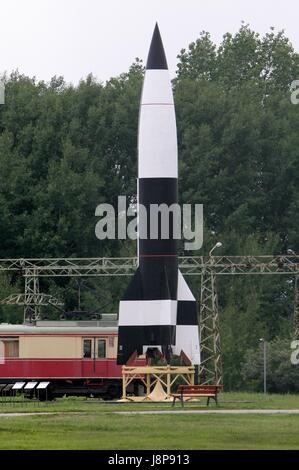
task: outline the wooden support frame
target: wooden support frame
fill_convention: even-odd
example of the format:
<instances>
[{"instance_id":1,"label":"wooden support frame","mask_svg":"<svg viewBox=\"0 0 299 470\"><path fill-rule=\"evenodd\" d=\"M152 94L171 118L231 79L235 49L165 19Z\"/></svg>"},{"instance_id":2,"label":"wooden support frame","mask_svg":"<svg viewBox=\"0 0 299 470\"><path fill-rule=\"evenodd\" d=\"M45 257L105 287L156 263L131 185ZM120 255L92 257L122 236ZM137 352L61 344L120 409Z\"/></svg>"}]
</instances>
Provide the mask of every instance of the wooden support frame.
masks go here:
<instances>
[{"instance_id":1,"label":"wooden support frame","mask_svg":"<svg viewBox=\"0 0 299 470\"><path fill-rule=\"evenodd\" d=\"M126 400L137 401L137 397L128 396L127 391L128 387L133 381L137 379L144 385L146 392L143 400L151 400L150 396L153 390L158 383L161 385L165 393L165 399L170 399L173 385L177 382L178 378L182 379L186 385L194 385L195 366L174 366L169 365L165 366L122 366L122 376L123 380L122 385L123 394L122 399Z\"/></svg>"}]
</instances>

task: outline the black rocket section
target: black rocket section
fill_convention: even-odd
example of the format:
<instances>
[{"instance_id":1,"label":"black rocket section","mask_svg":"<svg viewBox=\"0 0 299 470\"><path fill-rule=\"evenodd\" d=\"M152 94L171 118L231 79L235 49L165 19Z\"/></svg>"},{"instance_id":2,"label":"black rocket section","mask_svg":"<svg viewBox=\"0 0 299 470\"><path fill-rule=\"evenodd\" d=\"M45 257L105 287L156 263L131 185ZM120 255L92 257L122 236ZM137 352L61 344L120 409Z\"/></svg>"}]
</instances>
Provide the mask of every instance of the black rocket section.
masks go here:
<instances>
[{"instance_id":1,"label":"black rocket section","mask_svg":"<svg viewBox=\"0 0 299 470\"><path fill-rule=\"evenodd\" d=\"M132 326L120 329L118 339L118 341L121 346L118 350L117 363L121 365L125 365L136 350L139 355L142 355L142 350L144 345L152 346L161 345L166 348L167 346L175 343L175 339L176 331L174 326L158 325L160 326L153 326L150 328L146 328L143 326Z\"/></svg>"},{"instance_id":2,"label":"black rocket section","mask_svg":"<svg viewBox=\"0 0 299 470\"><path fill-rule=\"evenodd\" d=\"M129 285L124 294L121 300L143 300L144 298L143 290L142 281L140 270L141 269L137 268L132 280L129 284Z\"/></svg>"},{"instance_id":3,"label":"black rocket section","mask_svg":"<svg viewBox=\"0 0 299 470\"><path fill-rule=\"evenodd\" d=\"M156 24L151 43L147 61L146 69L168 69L167 61L159 29L157 22Z\"/></svg>"},{"instance_id":4,"label":"black rocket section","mask_svg":"<svg viewBox=\"0 0 299 470\"><path fill-rule=\"evenodd\" d=\"M165 204L169 207L173 204L177 203L178 197L178 185L177 178L141 178L139 181L139 203L145 207L146 211L146 221L143 221L141 214L139 222L140 226L145 225L147 228L147 239L139 239L139 267L143 281L143 300L168 299L176 300L177 291L177 274L178 270L177 255L177 241L174 237L172 219L170 215L169 232L169 237L166 239L162 239L162 234L161 217L158 221L158 239L150 239L150 207L152 203L158 206Z\"/></svg>"}]
</instances>

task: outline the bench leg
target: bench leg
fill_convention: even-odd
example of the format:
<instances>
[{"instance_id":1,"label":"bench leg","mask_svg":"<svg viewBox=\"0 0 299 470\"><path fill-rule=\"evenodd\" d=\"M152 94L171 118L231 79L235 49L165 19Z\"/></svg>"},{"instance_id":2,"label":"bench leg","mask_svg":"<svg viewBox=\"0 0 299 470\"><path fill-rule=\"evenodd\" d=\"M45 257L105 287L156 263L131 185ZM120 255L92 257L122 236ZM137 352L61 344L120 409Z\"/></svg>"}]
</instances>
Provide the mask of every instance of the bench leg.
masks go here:
<instances>
[{"instance_id":1,"label":"bench leg","mask_svg":"<svg viewBox=\"0 0 299 470\"><path fill-rule=\"evenodd\" d=\"M217 394L215 397L208 397L207 400L207 406L209 406L210 400L211 398L215 401L216 405L218 405L218 401Z\"/></svg>"},{"instance_id":2,"label":"bench leg","mask_svg":"<svg viewBox=\"0 0 299 470\"><path fill-rule=\"evenodd\" d=\"M175 405L176 397L173 398L172 407L176 406Z\"/></svg>"},{"instance_id":3,"label":"bench leg","mask_svg":"<svg viewBox=\"0 0 299 470\"><path fill-rule=\"evenodd\" d=\"M184 407L184 399L182 394L180 400L181 398L181 405L183 409Z\"/></svg>"}]
</instances>

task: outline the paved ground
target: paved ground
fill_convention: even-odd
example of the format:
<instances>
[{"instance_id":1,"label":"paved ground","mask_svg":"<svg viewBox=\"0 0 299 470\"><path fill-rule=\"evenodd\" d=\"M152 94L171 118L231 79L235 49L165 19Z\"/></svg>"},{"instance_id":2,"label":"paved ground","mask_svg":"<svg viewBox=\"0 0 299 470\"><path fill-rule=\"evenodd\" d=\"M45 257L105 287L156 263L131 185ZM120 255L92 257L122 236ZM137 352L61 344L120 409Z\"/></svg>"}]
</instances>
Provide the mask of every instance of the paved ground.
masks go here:
<instances>
[{"instance_id":1,"label":"paved ground","mask_svg":"<svg viewBox=\"0 0 299 470\"><path fill-rule=\"evenodd\" d=\"M196 410L184 409L176 410L170 409L169 411L167 410L160 411L156 410L149 411L114 411L113 414L128 415L152 415L175 414L241 414L283 414L288 415L295 414L299 414L299 409L250 409L246 410L242 409L238 410L220 410L214 409ZM0 413L0 417L22 417L27 416L50 415L57 414L57 412L27 412L29 413L21 412L8 412L6 413ZM72 413L71 412L67 414L82 414L79 412Z\"/></svg>"},{"instance_id":2,"label":"paved ground","mask_svg":"<svg viewBox=\"0 0 299 470\"><path fill-rule=\"evenodd\" d=\"M46 412L31 412L27 413L17 412L16 413L12 412L9 412L5 413L0 413L0 418L3 417L20 417L27 416L44 415L50 415L54 413Z\"/></svg>"},{"instance_id":3,"label":"paved ground","mask_svg":"<svg viewBox=\"0 0 299 470\"><path fill-rule=\"evenodd\" d=\"M138 414L182 414L180 413L188 414L299 414L299 409L265 409L231 410L218 410L214 409L206 410L190 410L186 409L176 410L171 409L167 411L117 411L113 413L125 415Z\"/></svg>"}]
</instances>

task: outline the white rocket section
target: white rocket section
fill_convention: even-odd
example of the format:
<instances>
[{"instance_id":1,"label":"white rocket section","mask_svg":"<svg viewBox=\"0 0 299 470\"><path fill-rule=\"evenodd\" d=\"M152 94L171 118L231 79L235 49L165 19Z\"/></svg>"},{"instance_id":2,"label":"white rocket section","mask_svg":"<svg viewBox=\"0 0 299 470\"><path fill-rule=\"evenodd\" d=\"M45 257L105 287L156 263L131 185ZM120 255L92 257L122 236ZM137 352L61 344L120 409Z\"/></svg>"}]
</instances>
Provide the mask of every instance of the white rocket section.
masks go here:
<instances>
[{"instance_id":1,"label":"white rocket section","mask_svg":"<svg viewBox=\"0 0 299 470\"><path fill-rule=\"evenodd\" d=\"M192 293L183 276L180 270L179 269L178 276L178 280L177 299L180 300L191 301L195 301L195 298Z\"/></svg>"},{"instance_id":2,"label":"white rocket section","mask_svg":"<svg viewBox=\"0 0 299 470\"><path fill-rule=\"evenodd\" d=\"M193 365L200 365L200 357L199 338L198 325L176 325L176 345L172 349L174 354L180 355L182 351L187 355Z\"/></svg>"},{"instance_id":3,"label":"white rocket section","mask_svg":"<svg viewBox=\"0 0 299 470\"><path fill-rule=\"evenodd\" d=\"M172 325L176 325L177 303L175 300L169 300L144 300L122 301L120 302L119 317L119 326L149 326Z\"/></svg>"},{"instance_id":4,"label":"white rocket section","mask_svg":"<svg viewBox=\"0 0 299 470\"><path fill-rule=\"evenodd\" d=\"M168 70L160 69L146 70L145 76L140 111L139 122L138 145L138 178L178 178L178 161L177 140L176 121L172 90Z\"/></svg>"},{"instance_id":5,"label":"white rocket section","mask_svg":"<svg viewBox=\"0 0 299 470\"><path fill-rule=\"evenodd\" d=\"M148 349L157 348L162 354L162 347L159 345L144 345L143 348L143 354L146 354L147 350Z\"/></svg>"},{"instance_id":6,"label":"white rocket section","mask_svg":"<svg viewBox=\"0 0 299 470\"><path fill-rule=\"evenodd\" d=\"M139 222L140 218L138 207L139 207L139 190L138 177L136 180L136 185L137 203L137 243L136 241L137 249L137 257L138 267L139 265L139 245L138 241L140 236L139 226Z\"/></svg>"},{"instance_id":7,"label":"white rocket section","mask_svg":"<svg viewBox=\"0 0 299 470\"><path fill-rule=\"evenodd\" d=\"M150 70L146 70L144 79L142 92L141 105L153 104L157 104L174 105L173 95L169 73L168 69Z\"/></svg>"},{"instance_id":8,"label":"white rocket section","mask_svg":"<svg viewBox=\"0 0 299 470\"><path fill-rule=\"evenodd\" d=\"M165 105L147 105L142 107L140 119L139 136L139 178L162 178L166 177L173 178L178 178L177 153L177 146L173 136L176 135L176 127L174 107ZM171 158L167 157L171 154Z\"/></svg>"}]
</instances>

